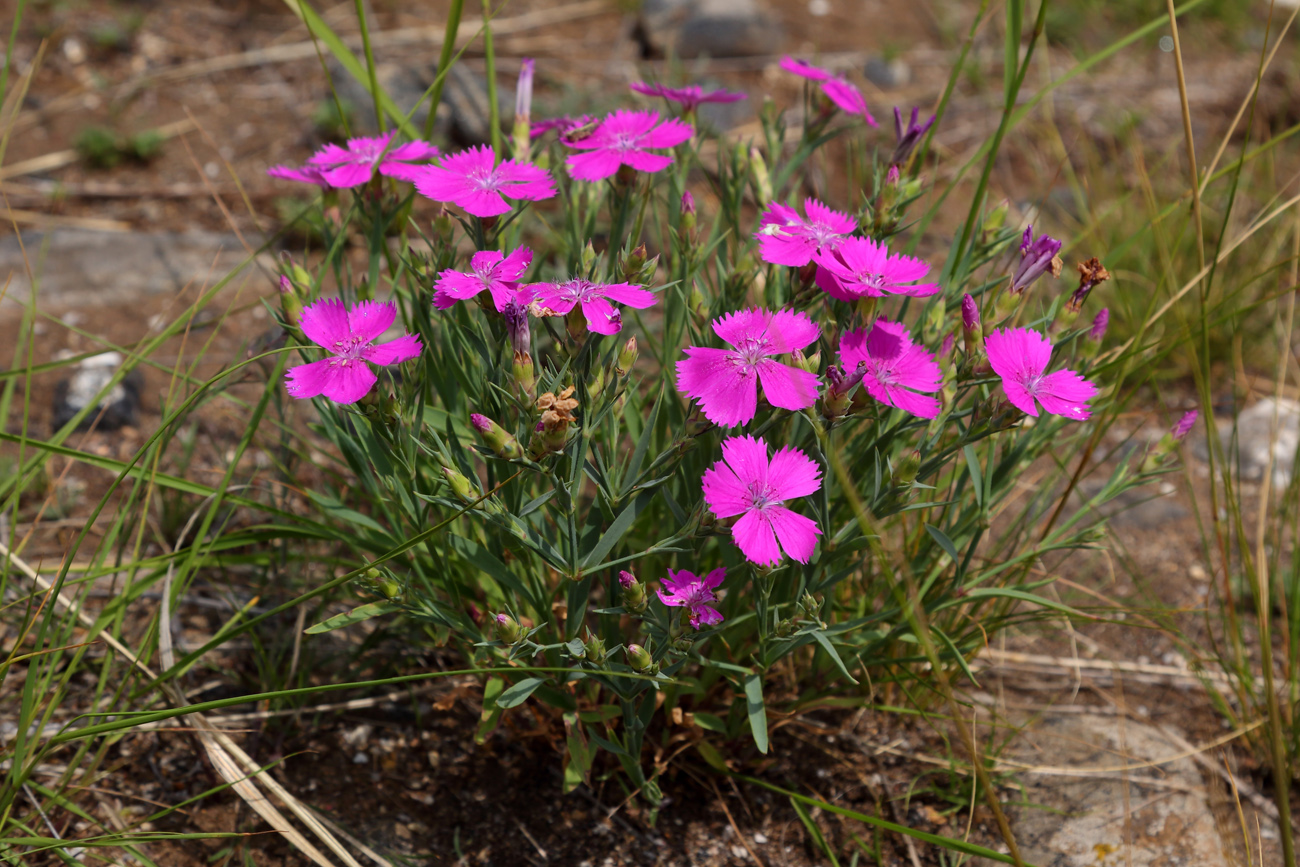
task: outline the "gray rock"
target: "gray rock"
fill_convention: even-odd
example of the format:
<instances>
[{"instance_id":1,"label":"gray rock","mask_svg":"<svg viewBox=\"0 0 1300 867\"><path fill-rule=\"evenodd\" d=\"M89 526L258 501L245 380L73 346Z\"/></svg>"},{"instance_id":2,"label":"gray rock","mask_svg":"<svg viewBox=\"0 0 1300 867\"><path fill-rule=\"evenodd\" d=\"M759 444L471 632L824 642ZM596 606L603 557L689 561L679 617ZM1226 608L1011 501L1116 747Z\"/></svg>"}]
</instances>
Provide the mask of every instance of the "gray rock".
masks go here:
<instances>
[{"instance_id":1,"label":"gray rock","mask_svg":"<svg viewBox=\"0 0 1300 867\"><path fill-rule=\"evenodd\" d=\"M735 57L772 54L780 48L783 32L778 20L760 0L644 0L633 36L640 45L643 58L654 58L672 55L686 59L703 56L718 57Z\"/></svg>"},{"instance_id":2,"label":"gray rock","mask_svg":"<svg viewBox=\"0 0 1300 867\"><path fill-rule=\"evenodd\" d=\"M24 233L22 247L14 236L0 239L0 280L13 278L8 292L0 305L0 311L14 310L28 299L31 288L23 255L23 245L39 277L37 303L40 308L61 307L91 308L101 305L129 303L148 295L177 292L187 287L206 287L240 266L247 254L236 235L198 231L177 233L161 232L122 233L77 229L55 229L48 233ZM258 262L269 274L275 271L274 257L266 253ZM246 236L250 244L260 244L260 239Z\"/></svg>"},{"instance_id":3,"label":"gray rock","mask_svg":"<svg viewBox=\"0 0 1300 867\"><path fill-rule=\"evenodd\" d=\"M124 359L118 352L105 352L83 360L73 371L72 376L57 383L54 391L52 429L59 430L90 404L109 384ZM136 423L140 406L141 374L134 370L113 386L79 424L77 429L87 429L93 422L98 431L113 431Z\"/></svg>"},{"instance_id":4,"label":"gray rock","mask_svg":"<svg viewBox=\"0 0 1300 867\"><path fill-rule=\"evenodd\" d=\"M1113 717L1050 715L1026 728L1013 744L1010 757L1044 770L1020 776L1024 796L1015 800L1032 806L1013 809L1011 825L1025 860L1043 867L1082 867L1086 865L1130 864L1134 867L1181 864L1204 865L1228 863L1204 782L1195 763L1156 727ZM1127 774L1113 769L1127 767Z\"/></svg>"},{"instance_id":5,"label":"gray rock","mask_svg":"<svg viewBox=\"0 0 1300 867\"><path fill-rule=\"evenodd\" d=\"M873 57L865 65L864 74L867 79L883 90L888 90L903 86L909 83L911 79L911 68L902 58L895 58L889 61L882 57Z\"/></svg>"},{"instance_id":6,"label":"gray rock","mask_svg":"<svg viewBox=\"0 0 1300 867\"><path fill-rule=\"evenodd\" d=\"M463 64L452 65L445 83L435 129L458 147L467 147L490 142L489 103L486 80ZM415 126L422 130L428 115L428 100L421 101L438 74L436 65L418 65L376 62L376 80L401 111L408 113L420 102L420 107L412 117ZM350 123L354 132L373 136L377 130L374 103L367 88L335 62L330 69L335 90L351 109ZM514 88L498 86L498 103L503 129L508 131L513 118ZM322 98L330 99L328 91Z\"/></svg>"},{"instance_id":7,"label":"gray rock","mask_svg":"<svg viewBox=\"0 0 1300 867\"><path fill-rule=\"evenodd\" d=\"M1165 481L1126 491L1099 507L1098 511L1108 519L1108 523L1112 528L1135 529L1155 529L1188 516L1189 512L1183 503L1176 495L1176 488L1172 483ZM1081 483L1074 499L1081 504L1102 488L1102 482L1089 480Z\"/></svg>"},{"instance_id":8,"label":"gray rock","mask_svg":"<svg viewBox=\"0 0 1300 867\"><path fill-rule=\"evenodd\" d=\"M1300 443L1300 403L1284 398L1277 400L1267 397L1239 413L1236 422L1236 443L1240 477L1246 481L1261 482L1272 457L1273 470L1272 486L1277 489L1285 488L1290 482L1297 447ZM1225 449L1232 448L1233 424L1229 419L1218 423L1219 438ZM1204 437L1197 437L1192 448L1194 456L1203 461L1208 460L1208 445ZM1273 442L1275 412L1278 418L1275 448Z\"/></svg>"}]
</instances>

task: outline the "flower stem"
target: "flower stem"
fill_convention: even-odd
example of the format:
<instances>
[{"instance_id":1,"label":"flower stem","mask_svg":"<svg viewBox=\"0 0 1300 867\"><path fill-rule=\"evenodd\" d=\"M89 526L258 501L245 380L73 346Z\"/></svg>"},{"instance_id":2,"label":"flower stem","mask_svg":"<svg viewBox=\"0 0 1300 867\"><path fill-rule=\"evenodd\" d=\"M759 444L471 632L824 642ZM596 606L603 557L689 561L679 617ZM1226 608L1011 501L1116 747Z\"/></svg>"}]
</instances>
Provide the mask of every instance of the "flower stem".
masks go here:
<instances>
[{"instance_id":1,"label":"flower stem","mask_svg":"<svg viewBox=\"0 0 1300 867\"><path fill-rule=\"evenodd\" d=\"M464 0L452 0L444 30L443 42L437 68L437 74L430 97L429 111L424 124L424 139L430 139L433 133L436 116L446 78L452 59L459 26L463 12Z\"/></svg>"},{"instance_id":2,"label":"flower stem","mask_svg":"<svg viewBox=\"0 0 1300 867\"><path fill-rule=\"evenodd\" d=\"M368 71L371 96L376 116L377 128L381 134L385 132L386 128L383 109L381 105L380 94L372 46L370 41L363 0L354 0Z\"/></svg>"},{"instance_id":3,"label":"flower stem","mask_svg":"<svg viewBox=\"0 0 1300 867\"><path fill-rule=\"evenodd\" d=\"M499 156L502 152L502 148L495 64L495 57L491 26L491 14L490 0L482 0L483 18L484 48L489 109L489 125L490 139L493 150Z\"/></svg>"}]
</instances>

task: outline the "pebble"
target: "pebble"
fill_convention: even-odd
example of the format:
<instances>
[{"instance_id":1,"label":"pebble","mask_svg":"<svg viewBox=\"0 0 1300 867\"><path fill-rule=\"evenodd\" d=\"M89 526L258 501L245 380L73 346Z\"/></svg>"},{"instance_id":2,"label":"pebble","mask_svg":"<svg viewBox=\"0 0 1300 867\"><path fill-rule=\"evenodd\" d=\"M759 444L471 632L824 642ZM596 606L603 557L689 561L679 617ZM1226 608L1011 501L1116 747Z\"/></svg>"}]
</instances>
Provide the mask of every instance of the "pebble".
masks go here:
<instances>
[{"instance_id":1,"label":"pebble","mask_svg":"<svg viewBox=\"0 0 1300 867\"><path fill-rule=\"evenodd\" d=\"M107 352L85 359L73 369L71 376L56 383L53 396L53 429L60 429L92 402L98 394L106 388L123 362L123 356L116 352ZM109 390L81 422L78 429L86 429L99 417L95 430L107 432L135 425L140 407L141 374L134 370Z\"/></svg>"},{"instance_id":2,"label":"pebble","mask_svg":"<svg viewBox=\"0 0 1300 867\"><path fill-rule=\"evenodd\" d=\"M683 59L701 57L741 57L776 53L781 43L783 34L779 23L761 0L644 0L633 36L640 44L642 56L646 58L662 57L671 54Z\"/></svg>"},{"instance_id":3,"label":"pebble","mask_svg":"<svg viewBox=\"0 0 1300 867\"><path fill-rule=\"evenodd\" d=\"M882 57L872 57L866 64L864 70L865 77L879 88L886 90L897 88L908 84L911 80L911 68L901 57L888 60Z\"/></svg>"},{"instance_id":4,"label":"pebble","mask_svg":"<svg viewBox=\"0 0 1300 867\"><path fill-rule=\"evenodd\" d=\"M370 758L368 754L364 752L357 752L352 759L353 763L358 765L369 764Z\"/></svg>"}]
</instances>

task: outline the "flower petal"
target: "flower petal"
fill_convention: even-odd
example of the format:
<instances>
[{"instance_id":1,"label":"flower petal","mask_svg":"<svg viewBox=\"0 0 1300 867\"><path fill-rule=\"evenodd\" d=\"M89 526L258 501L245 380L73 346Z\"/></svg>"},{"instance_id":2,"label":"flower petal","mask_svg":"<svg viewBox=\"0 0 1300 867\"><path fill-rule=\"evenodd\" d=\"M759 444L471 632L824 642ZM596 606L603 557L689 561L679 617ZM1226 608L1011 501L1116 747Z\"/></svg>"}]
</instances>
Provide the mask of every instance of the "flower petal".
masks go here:
<instances>
[{"instance_id":1,"label":"flower petal","mask_svg":"<svg viewBox=\"0 0 1300 867\"><path fill-rule=\"evenodd\" d=\"M786 365L771 359L767 359L757 364L756 369L766 398L773 406L797 412L813 405L818 400L819 382L817 375Z\"/></svg>"},{"instance_id":2,"label":"flower petal","mask_svg":"<svg viewBox=\"0 0 1300 867\"><path fill-rule=\"evenodd\" d=\"M621 330L622 322L622 316L607 299L595 297L582 302L582 309L590 331L604 335L611 335L616 334Z\"/></svg>"},{"instance_id":3,"label":"flower petal","mask_svg":"<svg viewBox=\"0 0 1300 867\"><path fill-rule=\"evenodd\" d=\"M740 425L752 420L757 410L757 379L754 373L732 362L736 353L725 350L689 346L685 351L688 357L677 362L678 390L698 401L703 412L710 421L724 427Z\"/></svg>"},{"instance_id":4,"label":"flower petal","mask_svg":"<svg viewBox=\"0 0 1300 867\"><path fill-rule=\"evenodd\" d=\"M803 452L787 445L776 452L771 461L768 471L769 483L776 498L783 501L811 495L821 488L820 469L817 463Z\"/></svg>"},{"instance_id":5,"label":"flower petal","mask_svg":"<svg viewBox=\"0 0 1300 867\"><path fill-rule=\"evenodd\" d=\"M595 181L607 178L615 174L621 162L617 154L608 150L596 150L589 153L570 154L566 161L570 176L579 180Z\"/></svg>"},{"instance_id":6,"label":"flower petal","mask_svg":"<svg viewBox=\"0 0 1300 867\"><path fill-rule=\"evenodd\" d=\"M1087 420L1091 414L1087 404L1098 392L1098 388L1092 383L1076 372L1068 370L1060 370L1047 375L1040 380L1034 393L1044 410L1050 413L1077 420Z\"/></svg>"},{"instance_id":7,"label":"flower petal","mask_svg":"<svg viewBox=\"0 0 1300 867\"><path fill-rule=\"evenodd\" d=\"M765 512L755 509L746 513L732 528L733 539L740 550L748 560L759 565L775 565L781 561L781 550L774 530Z\"/></svg>"},{"instance_id":8,"label":"flower petal","mask_svg":"<svg viewBox=\"0 0 1300 867\"><path fill-rule=\"evenodd\" d=\"M654 293L639 286L625 283L609 284L598 287L599 292L608 298L620 304L639 309L643 309L653 306L657 299Z\"/></svg>"},{"instance_id":9,"label":"flower petal","mask_svg":"<svg viewBox=\"0 0 1300 867\"><path fill-rule=\"evenodd\" d=\"M316 344L333 351L336 344L348 340L351 334L347 309L342 300L337 298L320 299L304 308L301 315L300 326L305 336Z\"/></svg>"},{"instance_id":10,"label":"flower petal","mask_svg":"<svg viewBox=\"0 0 1300 867\"><path fill-rule=\"evenodd\" d=\"M817 536L821 533L815 521L781 506L766 509L767 518L783 550L793 559L801 563L808 563L815 551Z\"/></svg>"},{"instance_id":11,"label":"flower petal","mask_svg":"<svg viewBox=\"0 0 1300 867\"><path fill-rule=\"evenodd\" d=\"M725 439L721 446L724 461L730 466L740 480L749 487L767 487L769 475L768 445L764 439L750 436L741 436Z\"/></svg>"},{"instance_id":12,"label":"flower petal","mask_svg":"<svg viewBox=\"0 0 1300 867\"><path fill-rule=\"evenodd\" d=\"M365 342L371 342L379 337L392 326L396 316L396 304L392 302L361 301L348 311L348 324L352 336L361 338Z\"/></svg>"},{"instance_id":13,"label":"flower petal","mask_svg":"<svg viewBox=\"0 0 1300 867\"><path fill-rule=\"evenodd\" d=\"M363 355L367 360L377 365L384 366L395 364L417 357L422 350L422 346L420 336L409 334L376 346L368 347L364 350Z\"/></svg>"},{"instance_id":14,"label":"flower petal","mask_svg":"<svg viewBox=\"0 0 1300 867\"><path fill-rule=\"evenodd\" d=\"M732 517L748 510L752 503L752 498L747 487L724 461L718 461L702 475L702 489L705 502L713 514L719 518Z\"/></svg>"}]
</instances>

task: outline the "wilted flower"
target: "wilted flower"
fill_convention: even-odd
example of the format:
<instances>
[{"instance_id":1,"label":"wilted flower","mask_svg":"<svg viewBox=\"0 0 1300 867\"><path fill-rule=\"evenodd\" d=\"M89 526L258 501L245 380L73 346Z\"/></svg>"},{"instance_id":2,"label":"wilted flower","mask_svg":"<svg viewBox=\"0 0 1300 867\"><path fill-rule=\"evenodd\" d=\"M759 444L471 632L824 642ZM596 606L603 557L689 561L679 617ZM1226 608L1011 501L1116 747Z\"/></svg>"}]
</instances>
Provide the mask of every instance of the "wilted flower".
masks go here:
<instances>
[{"instance_id":1,"label":"wilted flower","mask_svg":"<svg viewBox=\"0 0 1300 867\"><path fill-rule=\"evenodd\" d=\"M435 201L453 203L476 217L491 217L510 212L512 207L505 199L537 201L553 197L557 192L547 171L528 163L508 159L497 164L495 150L486 145L449 155L439 165L418 168L412 174L416 189L422 195Z\"/></svg>"},{"instance_id":2,"label":"wilted flower","mask_svg":"<svg viewBox=\"0 0 1300 867\"><path fill-rule=\"evenodd\" d=\"M1066 308L1069 312L1077 314L1081 310L1082 306L1090 292L1095 286L1109 279L1111 275L1095 256L1085 262L1078 263L1077 268L1080 275L1080 283L1068 302Z\"/></svg>"},{"instance_id":3,"label":"wilted flower","mask_svg":"<svg viewBox=\"0 0 1300 867\"><path fill-rule=\"evenodd\" d=\"M864 388L876 400L922 418L933 419L939 414L940 403L937 399L924 396L915 392L937 392L942 386L942 370L924 348L912 342L910 334L903 324L878 318L869 331L864 329L847 332L841 340L840 349L844 370L862 370L861 381Z\"/></svg>"},{"instance_id":4,"label":"wilted flower","mask_svg":"<svg viewBox=\"0 0 1300 867\"><path fill-rule=\"evenodd\" d=\"M714 320L712 326L716 334L735 348L725 349L691 347L685 348L686 358L677 362L678 390L698 401L706 417L716 424L728 427L747 423L756 415L758 386L761 380L764 394L772 405L794 411L813 405L817 398L818 382L816 375L775 360L773 356L804 348L818 339L820 328L806 314L789 310L770 311L758 308L741 310Z\"/></svg>"},{"instance_id":5,"label":"wilted flower","mask_svg":"<svg viewBox=\"0 0 1300 867\"><path fill-rule=\"evenodd\" d=\"M767 442L762 438L734 437L722 442L723 458L704 473L702 484L705 502L717 518L741 516L732 528L734 541L748 560L760 565L774 565L781 560L783 551L796 561L806 563L811 559L820 530L812 519L799 515L783 505L784 501L810 495L820 489L820 469L801 451L786 446L769 459Z\"/></svg>"},{"instance_id":6,"label":"wilted flower","mask_svg":"<svg viewBox=\"0 0 1300 867\"><path fill-rule=\"evenodd\" d=\"M579 180L597 181L613 176L622 164L642 172L659 172L673 163L672 157L650 153L647 149L659 149L675 147L689 139L693 133L692 126L680 120L670 119L662 122L657 112L619 110L606 117L590 135L578 140L563 140L567 146L589 152L570 155L566 160L571 176Z\"/></svg>"},{"instance_id":7,"label":"wilted flower","mask_svg":"<svg viewBox=\"0 0 1300 867\"><path fill-rule=\"evenodd\" d=\"M939 284L914 282L925 277L930 267L921 260L901 254L890 254L885 244L866 238L849 237L844 239L832 250L824 249L813 257L818 265L816 276L817 284L835 299L851 302L867 297L882 297L887 294L926 297L940 292Z\"/></svg>"},{"instance_id":8,"label":"wilted flower","mask_svg":"<svg viewBox=\"0 0 1300 867\"><path fill-rule=\"evenodd\" d=\"M619 333L622 323L621 313L609 302L614 302L638 309L645 309L657 303L653 293L636 285L626 283L610 284L595 283L583 278L575 278L563 283L544 283L535 285L538 305L543 311L561 315L569 313L575 306L579 305L591 331L605 335Z\"/></svg>"},{"instance_id":9,"label":"wilted flower","mask_svg":"<svg viewBox=\"0 0 1300 867\"><path fill-rule=\"evenodd\" d=\"M439 155L438 149L427 142L415 141L388 148L397 132L392 131L376 137L361 137L348 140L346 148L333 144L327 144L308 159L309 165L320 169L323 177L332 187L346 188L355 187L370 181L376 169L382 175L411 182L427 160Z\"/></svg>"},{"instance_id":10,"label":"wilted flower","mask_svg":"<svg viewBox=\"0 0 1300 867\"><path fill-rule=\"evenodd\" d=\"M482 251L475 253L471 260L471 272L463 272L448 270L441 272L434 286L433 306L439 309L447 309L457 301L471 298L485 290L489 291L497 311L503 311L518 289L520 280L532 262L532 251L526 247L518 247L507 256L498 251Z\"/></svg>"},{"instance_id":11,"label":"wilted flower","mask_svg":"<svg viewBox=\"0 0 1300 867\"><path fill-rule=\"evenodd\" d=\"M1022 259L1012 277L1008 290L1013 294L1020 294L1030 285L1043 274L1049 271L1055 276L1059 276L1062 268L1062 263L1058 255L1063 243L1045 234L1034 237L1031 224L1025 228L1020 249Z\"/></svg>"},{"instance_id":12,"label":"wilted flower","mask_svg":"<svg viewBox=\"0 0 1300 867\"><path fill-rule=\"evenodd\" d=\"M722 622L724 616L710 604L718 601L713 591L724 581L726 568L719 568L710 572L707 576L699 577L686 570L675 571L668 569L669 577L663 582L667 592L663 589L657 591L658 598L667 607L686 607L689 611L689 617L692 627L698 630L703 626L711 626Z\"/></svg>"},{"instance_id":13,"label":"wilted flower","mask_svg":"<svg viewBox=\"0 0 1300 867\"><path fill-rule=\"evenodd\" d=\"M700 85L690 85L676 88L640 82L635 82L630 85L630 89L637 93L648 96L657 96L682 105L683 112L692 112L702 103L730 103L745 99L747 94L720 89L705 91Z\"/></svg>"},{"instance_id":14,"label":"wilted flower","mask_svg":"<svg viewBox=\"0 0 1300 867\"><path fill-rule=\"evenodd\" d=\"M1098 393L1097 387L1074 371L1067 370L1045 373L1051 358L1052 347L1050 341L1040 333L1021 327L1005 330L996 330L986 337L986 346L990 365L1002 380L1003 389L1009 402L1031 416L1038 417L1036 399L1046 412L1085 421L1091 415L1087 402Z\"/></svg>"},{"instance_id":15,"label":"wilted flower","mask_svg":"<svg viewBox=\"0 0 1300 867\"><path fill-rule=\"evenodd\" d=\"M829 71L786 56L779 62L782 69L804 78L818 82L823 93L836 105L847 113L862 116L868 125L875 127L877 123L867 108L865 100L858 88L849 82L844 76L834 74Z\"/></svg>"},{"instance_id":16,"label":"wilted flower","mask_svg":"<svg viewBox=\"0 0 1300 867\"><path fill-rule=\"evenodd\" d=\"M858 229L857 221L847 215L833 210L815 199L807 198L804 204L807 219L801 218L795 208L775 202L760 218L760 227L754 236L758 239L761 258L767 263L797 267L808 265L819 251L835 249L844 237Z\"/></svg>"},{"instance_id":17,"label":"wilted flower","mask_svg":"<svg viewBox=\"0 0 1300 867\"><path fill-rule=\"evenodd\" d=\"M351 405L370 392L378 379L368 364L388 366L417 357L423 348L419 336L409 334L376 346L372 343L395 322L397 307L392 302L363 301L348 309L340 299L325 299L303 307L299 325L305 337L331 353L330 357L290 368L285 375L287 391L292 397L302 399L323 395L338 403Z\"/></svg>"},{"instance_id":18,"label":"wilted flower","mask_svg":"<svg viewBox=\"0 0 1300 867\"><path fill-rule=\"evenodd\" d=\"M905 129L900 109L895 106L894 111L896 135L897 140L895 149L889 160L891 167L896 167L907 162L916 146L935 122L936 116L932 115L924 124L918 124L919 107L913 107L910 119Z\"/></svg>"}]
</instances>

